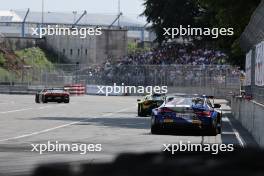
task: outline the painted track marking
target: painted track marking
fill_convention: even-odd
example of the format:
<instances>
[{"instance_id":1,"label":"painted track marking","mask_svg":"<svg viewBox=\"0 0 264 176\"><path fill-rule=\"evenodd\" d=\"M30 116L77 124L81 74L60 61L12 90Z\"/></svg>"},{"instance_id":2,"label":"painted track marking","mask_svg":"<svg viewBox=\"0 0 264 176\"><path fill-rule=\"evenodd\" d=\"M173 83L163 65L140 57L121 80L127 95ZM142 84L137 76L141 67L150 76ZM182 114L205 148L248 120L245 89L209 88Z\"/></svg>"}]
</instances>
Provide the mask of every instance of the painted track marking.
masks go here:
<instances>
[{"instance_id":1,"label":"painted track marking","mask_svg":"<svg viewBox=\"0 0 264 176\"><path fill-rule=\"evenodd\" d=\"M85 122L89 119L88 118L84 120L83 120L70 123L62 125L47 129L43 130L30 133L21 135L19 136L9 138L0 140L0 142L5 142L7 141L20 139L33 136L45 133L56 130L58 129L67 127L73 125L80 123ZM131 107L129 108L122 109L120 110L112 113L108 113L101 115L104 117L108 117L118 113L126 111L133 108L131 108Z\"/></svg>"},{"instance_id":2,"label":"painted track marking","mask_svg":"<svg viewBox=\"0 0 264 176\"><path fill-rule=\"evenodd\" d=\"M228 123L231 127L233 132L229 133L231 132L227 133L223 132L223 134L233 134L235 135L237 140L238 140L239 144L243 149L246 145L245 141L243 139L236 128L234 127L232 123L228 117L224 117L222 120L225 122L229 122Z\"/></svg>"}]
</instances>

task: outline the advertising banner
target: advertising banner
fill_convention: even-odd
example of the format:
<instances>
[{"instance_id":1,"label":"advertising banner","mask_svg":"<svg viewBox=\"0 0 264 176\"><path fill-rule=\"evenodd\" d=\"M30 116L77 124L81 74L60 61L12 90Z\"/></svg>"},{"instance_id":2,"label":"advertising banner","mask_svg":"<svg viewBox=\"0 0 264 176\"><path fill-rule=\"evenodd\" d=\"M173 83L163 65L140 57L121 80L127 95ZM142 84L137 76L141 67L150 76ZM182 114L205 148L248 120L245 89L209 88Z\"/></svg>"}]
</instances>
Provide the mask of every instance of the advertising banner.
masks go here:
<instances>
[{"instance_id":1,"label":"advertising banner","mask_svg":"<svg viewBox=\"0 0 264 176\"><path fill-rule=\"evenodd\" d=\"M258 86L264 86L264 42L262 42L256 46L256 54L255 71L255 84Z\"/></svg>"},{"instance_id":2,"label":"advertising banner","mask_svg":"<svg viewBox=\"0 0 264 176\"><path fill-rule=\"evenodd\" d=\"M251 66L252 54L252 50L251 50L247 53L246 58L246 75L245 86L250 86L251 84L251 75L252 77L251 72Z\"/></svg>"}]
</instances>

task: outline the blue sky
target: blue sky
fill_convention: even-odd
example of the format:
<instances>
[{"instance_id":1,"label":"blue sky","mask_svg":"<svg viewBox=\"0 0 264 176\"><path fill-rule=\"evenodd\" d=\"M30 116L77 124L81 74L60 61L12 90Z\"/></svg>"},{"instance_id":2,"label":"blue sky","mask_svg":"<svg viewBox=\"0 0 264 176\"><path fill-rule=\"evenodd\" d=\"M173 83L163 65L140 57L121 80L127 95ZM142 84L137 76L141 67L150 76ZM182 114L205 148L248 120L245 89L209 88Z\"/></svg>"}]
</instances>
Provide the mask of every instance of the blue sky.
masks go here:
<instances>
[{"instance_id":1,"label":"blue sky","mask_svg":"<svg viewBox=\"0 0 264 176\"><path fill-rule=\"evenodd\" d=\"M88 13L109 13L114 14L112 13L117 13L118 5L118 0L44 0L45 4L45 11L57 11L61 12L66 11L70 12L75 11L81 12L86 9ZM41 5L42 0L0 0L0 10L11 10L9 9L18 10L23 10L29 8L33 11L41 11ZM141 5L143 4L143 0L120 0L121 2L121 11L125 14L129 16L135 16L141 13L144 9L145 8Z\"/></svg>"}]
</instances>

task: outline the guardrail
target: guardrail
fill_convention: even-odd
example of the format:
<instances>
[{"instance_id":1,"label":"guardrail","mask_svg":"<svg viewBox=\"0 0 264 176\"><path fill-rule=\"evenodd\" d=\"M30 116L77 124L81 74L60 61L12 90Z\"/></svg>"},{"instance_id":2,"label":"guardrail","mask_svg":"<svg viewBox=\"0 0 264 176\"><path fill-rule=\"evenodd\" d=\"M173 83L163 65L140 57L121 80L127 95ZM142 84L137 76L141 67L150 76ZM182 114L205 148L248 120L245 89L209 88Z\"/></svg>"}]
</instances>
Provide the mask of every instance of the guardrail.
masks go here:
<instances>
[{"instance_id":1,"label":"guardrail","mask_svg":"<svg viewBox=\"0 0 264 176\"><path fill-rule=\"evenodd\" d=\"M27 94L34 94L38 91L42 89L41 88L39 89L26 86L14 86L16 85L10 86L2 86L1 84L0 89L0 93L3 94L22 94L20 95Z\"/></svg>"}]
</instances>

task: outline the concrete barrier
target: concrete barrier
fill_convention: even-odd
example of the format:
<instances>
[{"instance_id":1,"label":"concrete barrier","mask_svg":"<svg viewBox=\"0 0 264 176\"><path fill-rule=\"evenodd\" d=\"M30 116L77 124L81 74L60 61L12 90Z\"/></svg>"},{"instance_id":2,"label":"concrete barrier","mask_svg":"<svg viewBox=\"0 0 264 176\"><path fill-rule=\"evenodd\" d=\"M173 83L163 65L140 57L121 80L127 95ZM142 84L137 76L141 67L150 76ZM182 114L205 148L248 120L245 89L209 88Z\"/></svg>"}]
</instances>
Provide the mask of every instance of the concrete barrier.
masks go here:
<instances>
[{"instance_id":1,"label":"concrete barrier","mask_svg":"<svg viewBox=\"0 0 264 176\"><path fill-rule=\"evenodd\" d=\"M177 93L198 94L203 94L215 96L215 97L220 98L226 99L231 101L231 92L234 93L238 93L241 91L238 89L225 88L221 88L195 87L168 87L168 93ZM39 91L46 87L41 85L37 86L2 86L4 85L0 86L0 93L11 94L34 94L38 91ZM85 94L85 92L89 95L106 95L102 93L97 93L101 91L100 90L97 85L86 85L81 88L81 94ZM110 93L109 96L124 96L124 94L120 93L121 94ZM132 96L141 96L143 95L137 94L129 94ZM104 87L104 92L106 92L105 88ZM78 95L78 92L74 92L77 93ZM78 91L80 90L75 90Z\"/></svg>"},{"instance_id":2,"label":"concrete barrier","mask_svg":"<svg viewBox=\"0 0 264 176\"><path fill-rule=\"evenodd\" d=\"M217 98L226 99L230 101L231 101L231 95L235 93L238 94L239 94L240 90L239 88L223 88L205 87L198 87L192 86L194 87L169 87L168 90L169 93L180 93L193 94L197 94L204 95L202 94L214 96Z\"/></svg>"},{"instance_id":3,"label":"concrete barrier","mask_svg":"<svg viewBox=\"0 0 264 176\"><path fill-rule=\"evenodd\" d=\"M19 85L0 85L0 93L3 94L9 94L26 95L30 95L34 94L39 91L43 89L45 87L43 86L35 86Z\"/></svg>"},{"instance_id":4,"label":"concrete barrier","mask_svg":"<svg viewBox=\"0 0 264 176\"><path fill-rule=\"evenodd\" d=\"M243 126L251 133L256 141L260 146L264 147L264 105L256 102L254 101L250 101L246 100L241 97L232 97L231 101L232 111L233 116L239 121L240 121Z\"/></svg>"}]
</instances>

